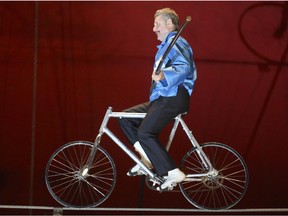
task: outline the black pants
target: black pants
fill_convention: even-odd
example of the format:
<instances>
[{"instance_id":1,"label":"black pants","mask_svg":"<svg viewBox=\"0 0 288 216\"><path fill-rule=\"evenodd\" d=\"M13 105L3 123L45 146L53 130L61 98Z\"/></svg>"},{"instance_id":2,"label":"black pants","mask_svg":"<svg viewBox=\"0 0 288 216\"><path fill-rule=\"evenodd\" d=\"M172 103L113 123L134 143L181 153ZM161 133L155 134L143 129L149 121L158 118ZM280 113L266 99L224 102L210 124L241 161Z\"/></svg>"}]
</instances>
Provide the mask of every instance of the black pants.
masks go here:
<instances>
[{"instance_id":1,"label":"black pants","mask_svg":"<svg viewBox=\"0 0 288 216\"><path fill-rule=\"evenodd\" d=\"M144 119L128 118L120 118L119 120L120 126L123 131L127 137L131 144L135 144L135 142L139 141L142 147L149 158L156 171L158 175L162 176L166 175L168 171L177 168L177 166L164 147L161 143L159 139L159 134L166 125L173 120L176 116L189 110L189 101L190 97L187 91L184 86L179 86L178 89L177 95L173 97L161 97L151 103L149 102L138 105L125 110L123 112L147 113Z\"/></svg>"}]
</instances>

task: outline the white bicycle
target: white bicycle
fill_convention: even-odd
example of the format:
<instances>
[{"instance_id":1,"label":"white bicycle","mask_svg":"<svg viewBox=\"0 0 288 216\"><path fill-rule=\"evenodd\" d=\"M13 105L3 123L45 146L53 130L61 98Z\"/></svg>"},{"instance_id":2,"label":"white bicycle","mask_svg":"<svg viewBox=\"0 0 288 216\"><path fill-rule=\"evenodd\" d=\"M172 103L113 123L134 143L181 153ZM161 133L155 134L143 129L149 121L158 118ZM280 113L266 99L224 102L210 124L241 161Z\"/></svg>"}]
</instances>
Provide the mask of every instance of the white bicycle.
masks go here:
<instances>
[{"instance_id":1,"label":"white bicycle","mask_svg":"<svg viewBox=\"0 0 288 216\"><path fill-rule=\"evenodd\" d=\"M110 106L106 112L98 134L94 142L82 141L76 141L68 143L56 150L48 161L45 174L46 185L53 198L63 206L72 207L96 207L105 201L111 194L116 183L116 167L112 158L102 146L101 138L105 133L109 137L136 163L147 173L146 178L146 183L150 189L157 191L156 187L162 184L166 177L160 177L152 170L148 169L134 153L120 140L107 127L110 118L144 118L147 113L137 113L113 112ZM248 169L243 159L237 152L227 145L215 142L210 142L199 145L195 138L184 121L181 114L175 118L174 125L172 129L166 147L167 152L170 147L179 124L181 125L193 147L184 155L179 168L185 173L186 177L184 181L178 184L181 192L188 201L197 208L215 210L230 208L239 202L246 192L248 184Z\"/></svg>"}]
</instances>

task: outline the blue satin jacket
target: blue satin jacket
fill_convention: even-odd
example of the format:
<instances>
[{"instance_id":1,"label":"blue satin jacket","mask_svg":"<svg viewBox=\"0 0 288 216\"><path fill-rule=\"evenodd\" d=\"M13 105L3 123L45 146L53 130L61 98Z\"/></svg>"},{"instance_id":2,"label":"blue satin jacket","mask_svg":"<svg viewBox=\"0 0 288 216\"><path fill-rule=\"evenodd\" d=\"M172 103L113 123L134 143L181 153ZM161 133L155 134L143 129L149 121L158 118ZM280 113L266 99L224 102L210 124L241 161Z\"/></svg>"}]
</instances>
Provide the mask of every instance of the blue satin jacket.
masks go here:
<instances>
[{"instance_id":1,"label":"blue satin jacket","mask_svg":"<svg viewBox=\"0 0 288 216\"><path fill-rule=\"evenodd\" d=\"M192 49L188 43L184 38L180 36L170 51L163 63L161 70L164 73L165 79L158 82L152 91L149 98L150 102L151 102L157 99L161 96L165 97L169 97L176 96L178 87L179 85L183 85L188 91L191 96L197 76L196 67L193 58L193 53ZM177 32L171 32L163 42L158 46L157 45L158 51L155 56L154 71L157 67L161 58L164 54L167 48L173 39L173 38Z\"/></svg>"}]
</instances>

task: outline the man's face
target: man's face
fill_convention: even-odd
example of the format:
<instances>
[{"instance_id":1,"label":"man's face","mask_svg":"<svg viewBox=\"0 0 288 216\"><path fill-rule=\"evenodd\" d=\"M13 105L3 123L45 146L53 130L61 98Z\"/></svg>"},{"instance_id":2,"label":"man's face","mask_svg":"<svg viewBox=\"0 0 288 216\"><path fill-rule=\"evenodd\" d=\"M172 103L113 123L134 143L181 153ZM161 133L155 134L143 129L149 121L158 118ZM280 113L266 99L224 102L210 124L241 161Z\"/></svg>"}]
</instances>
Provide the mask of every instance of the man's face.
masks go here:
<instances>
[{"instance_id":1,"label":"man's face","mask_svg":"<svg viewBox=\"0 0 288 216\"><path fill-rule=\"evenodd\" d=\"M159 16L158 16L154 19L154 23L153 32L155 32L157 36L157 39L161 41L165 40L165 39L170 32L171 32L171 28L169 27L168 22L169 20L166 21L161 15Z\"/></svg>"}]
</instances>

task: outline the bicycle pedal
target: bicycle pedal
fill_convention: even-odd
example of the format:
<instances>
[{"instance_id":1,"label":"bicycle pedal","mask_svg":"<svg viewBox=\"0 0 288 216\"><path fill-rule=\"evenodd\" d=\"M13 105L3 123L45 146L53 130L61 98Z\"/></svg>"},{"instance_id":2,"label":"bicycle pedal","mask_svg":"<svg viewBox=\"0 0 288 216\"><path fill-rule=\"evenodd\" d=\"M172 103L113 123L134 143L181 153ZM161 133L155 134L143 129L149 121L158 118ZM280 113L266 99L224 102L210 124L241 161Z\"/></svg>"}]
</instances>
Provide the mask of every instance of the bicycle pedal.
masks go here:
<instances>
[{"instance_id":1,"label":"bicycle pedal","mask_svg":"<svg viewBox=\"0 0 288 216\"><path fill-rule=\"evenodd\" d=\"M161 185L155 189L157 189L157 191L162 192L172 191L173 190L176 185L177 187L177 183L173 182L169 185L169 186L164 188L163 190L161 187Z\"/></svg>"},{"instance_id":2,"label":"bicycle pedal","mask_svg":"<svg viewBox=\"0 0 288 216\"><path fill-rule=\"evenodd\" d=\"M173 186L164 188L165 189L161 189L160 185L159 187L156 188L158 192L159 190L160 193L165 192L171 191L175 188Z\"/></svg>"},{"instance_id":3,"label":"bicycle pedal","mask_svg":"<svg viewBox=\"0 0 288 216\"><path fill-rule=\"evenodd\" d=\"M153 183L152 186L154 187L158 184L154 181L151 182Z\"/></svg>"}]
</instances>

